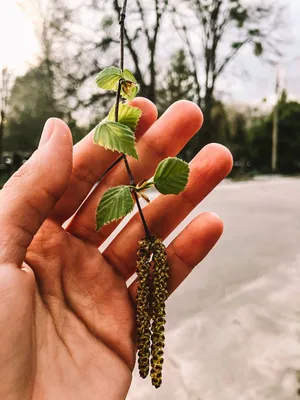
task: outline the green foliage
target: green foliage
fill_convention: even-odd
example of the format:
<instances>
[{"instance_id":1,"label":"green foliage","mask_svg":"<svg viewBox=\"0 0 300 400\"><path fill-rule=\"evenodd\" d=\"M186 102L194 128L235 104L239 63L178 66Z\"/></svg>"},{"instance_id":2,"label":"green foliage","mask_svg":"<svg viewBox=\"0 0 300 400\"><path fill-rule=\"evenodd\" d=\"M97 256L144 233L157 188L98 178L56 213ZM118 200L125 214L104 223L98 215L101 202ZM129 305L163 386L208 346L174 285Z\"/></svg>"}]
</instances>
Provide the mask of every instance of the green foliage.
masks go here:
<instances>
[{"instance_id":1,"label":"green foliage","mask_svg":"<svg viewBox=\"0 0 300 400\"><path fill-rule=\"evenodd\" d=\"M263 52L263 46L261 42L255 42L254 45L254 54L257 56L261 56Z\"/></svg>"},{"instance_id":2,"label":"green foliage","mask_svg":"<svg viewBox=\"0 0 300 400\"><path fill-rule=\"evenodd\" d=\"M230 2L235 5L230 9L230 16L233 21L235 21L238 28L242 28L249 17L248 11L246 7L242 6L241 2L239 1Z\"/></svg>"},{"instance_id":3,"label":"green foliage","mask_svg":"<svg viewBox=\"0 0 300 400\"><path fill-rule=\"evenodd\" d=\"M236 178L244 176L249 176L251 168L250 141L248 129L248 121L250 118L250 114L247 115L247 110L242 111L238 111L234 106L231 110L230 108L226 109L229 132L229 136L226 143L230 150L232 154L236 164L236 168L233 169L231 176Z\"/></svg>"},{"instance_id":4,"label":"green foliage","mask_svg":"<svg viewBox=\"0 0 300 400\"><path fill-rule=\"evenodd\" d=\"M188 63L186 54L184 50L182 49L173 54L170 65L166 73L162 78L159 84L160 87L157 92L157 105L159 114L161 114L174 103L180 100L186 100L193 101L199 104L200 93L198 91L194 76ZM196 135L184 148L179 155L182 158L189 161L199 149L197 135Z\"/></svg>"},{"instance_id":5,"label":"green foliage","mask_svg":"<svg viewBox=\"0 0 300 400\"><path fill-rule=\"evenodd\" d=\"M94 143L104 147L113 151L118 151L123 154L131 156L138 160L138 155L135 146L135 138L134 133L141 115L141 111L138 109L119 102L117 116L116 113L116 104L111 110L107 118L104 119L96 128L94 136ZM138 90L138 86L134 77L130 71L125 69L124 71L116 67L108 67L103 70L97 75L96 82L99 87L106 90L112 90L117 92L127 99L132 99L136 94Z\"/></svg>"},{"instance_id":6,"label":"green foliage","mask_svg":"<svg viewBox=\"0 0 300 400\"><path fill-rule=\"evenodd\" d=\"M135 98L138 93L139 89L139 87L135 78L131 72L129 70L125 69L122 75L123 79L121 87L121 93L124 98L128 100L131 100Z\"/></svg>"},{"instance_id":7,"label":"green foliage","mask_svg":"<svg viewBox=\"0 0 300 400\"><path fill-rule=\"evenodd\" d=\"M127 126L120 123L104 120L96 127L94 137L94 143L104 147L105 148L113 151L117 151L124 154L131 156L136 159L138 159L138 155L135 146L135 137L133 131Z\"/></svg>"},{"instance_id":8,"label":"green foliage","mask_svg":"<svg viewBox=\"0 0 300 400\"><path fill-rule=\"evenodd\" d=\"M255 36L259 36L261 35L261 31L258 29L249 29L248 31L249 35L253 37Z\"/></svg>"},{"instance_id":9,"label":"green foliage","mask_svg":"<svg viewBox=\"0 0 300 400\"><path fill-rule=\"evenodd\" d=\"M112 26L114 22L113 18L109 16L105 16L102 21L102 28L104 29L108 28Z\"/></svg>"},{"instance_id":10,"label":"green foliage","mask_svg":"<svg viewBox=\"0 0 300 400\"><path fill-rule=\"evenodd\" d=\"M190 68L188 64L186 55L184 50L180 49L178 52L174 53L171 59L170 67L161 81L157 93L157 97L158 99L157 104L160 115L170 106L175 102L181 100L187 100L194 101L197 97L195 81Z\"/></svg>"},{"instance_id":11,"label":"green foliage","mask_svg":"<svg viewBox=\"0 0 300 400\"><path fill-rule=\"evenodd\" d=\"M137 94L139 89L137 83L136 79L130 71L126 69L122 72L120 68L112 66L113 67L108 67L103 70L98 74L96 78L96 82L99 88L106 90L111 90L117 92L120 80L121 82L121 96L128 100L132 100Z\"/></svg>"},{"instance_id":12,"label":"green foliage","mask_svg":"<svg viewBox=\"0 0 300 400\"><path fill-rule=\"evenodd\" d=\"M190 170L187 163L177 158L167 158L160 163L157 167L153 181L146 181L139 185L135 186L120 186L110 189L104 193L97 210L96 220L97 230L101 229L101 227L120 218L125 216L133 210L133 200L131 195L131 191L136 191L138 195L146 199L144 191L154 186L162 195L174 194L178 194L184 190L187 184Z\"/></svg>"},{"instance_id":13,"label":"green foliage","mask_svg":"<svg viewBox=\"0 0 300 400\"><path fill-rule=\"evenodd\" d=\"M154 178L154 184L157 190L161 193L165 195L172 194L176 195L183 191L187 185L189 174L189 165L185 162L177 158L173 158L169 157L161 162L158 166L155 173Z\"/></svg>"},{"instance_id":14,"label":"green foliage","mask_svg":"<svg viewBox=\"0 0 300 400\"><path fill-rule=\"evenodd\" d=\"M4 139L4 144L5 150L14 151L27 151L32 152L37 146L45 122L48 118L53 117L63 118L64 114L54 97L53 90L53 78L48 75L46 64L42 64L30 70L23 76L17 78L11 92L9 103L9 112L7 118L7 124L6 135Z\"/></svg>"},{"instance_id":15,"label":"green foliage","mask_svg":"<svg viewBox=\"0 0 300 400\"><path fill-rule=\"evenodd\" d=\"M96 78L96 82L99 88L106 90L110 90L117 91L119 82L122 77L122 73L121 69L113 66L112 67L108 67L103 70L98 74Z\"/></svg>"},{"instance_id":16,"label":"green foliage","mask_svg":"<svg viewBox=\"0 0 300 400\"><path fill-rule=\"evenodd\" d=\"M278 138L278 172L285 174L300 173L300 103L288 100L284 92L278 104L279 109ZM250 144L251 156L255 168L263 172L269 172L271 164L272 135L273 123L273 112L265 118L261 118L254 122L250 128L251 143Z\"/></svg>"},{"instance_id":17,"label":"green foliage","mask_svg":"<svg viewBox=\"0 0 300 400\"><path fill-rule=\"evenodd\" d=\"M123 98L131 99L136 95L138 88L135 78L128 69L123 71L119 68L115 67L109 67L100 72L96 78L96 82L99 87L106 90L112 90L118 92L117 98L119 103L114 105L105 119L96 127L94 137L94 143L104 147L113 151L117 151L125 155L128 155L138 159L138 155L135 146L135 137L134 133L142 112L138 109L122 103L118 96L121 94ZM120 186L110 189L105 192L98 206L96 216L96 226L98 231L105 225L121 218L131 212L134 206L134 202L131 193L136 188L127 186Z\"/></svg>"},{"instance_id":18,"label":"green foliage","mask_svg":"<svg viewBox=\"0 0 300 400\"><path fill-rule=\"evenodd\" d=\"M240 42L233 42L232 44L232 48L237 49L242 45L242 42L238 41Z\"/></svg>"},{"instance_id":19,"label":"green foliage","mask_svg":"<svg viewBox=\"0 0 300 400\"><path fill-rule=\"evenodd\" d=\"M119 186L112 188L108 189L104 194L98 206L96 216L96 228L98 232L101 228L105 225L117 220L125 216L133 210L134 204L132 197L130 188L127 186Z\"/></svg>"},{"instance_id":20,"label":"green foliage","mask_svg":"<svg viewBox=\"0 0 300 400\"><path fill-rule=\"evenodd\" d=\"M125 104L121 103L119 103L119 107L118 120L119 123L125 125L134 132L136 131L137 125L142 114L142 111L138 108L129 106ZM110 111L108 117L107 116L108 121L115 121L115 119L116 105L114 105L112 109Z\"/></svg>"}]
</instances>

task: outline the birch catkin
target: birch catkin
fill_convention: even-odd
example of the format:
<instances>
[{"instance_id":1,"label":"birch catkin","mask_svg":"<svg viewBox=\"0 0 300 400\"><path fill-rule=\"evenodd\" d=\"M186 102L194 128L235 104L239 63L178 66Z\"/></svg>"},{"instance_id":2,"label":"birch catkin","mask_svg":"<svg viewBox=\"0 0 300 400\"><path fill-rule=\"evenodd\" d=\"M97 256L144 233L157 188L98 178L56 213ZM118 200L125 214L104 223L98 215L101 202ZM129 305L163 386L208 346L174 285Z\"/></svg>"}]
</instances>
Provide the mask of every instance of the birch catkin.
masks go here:
<instances>
[{"instance_id":1,"label":"birch catkin","mask_svg":"<svg viewBox=\"0 0 300 400\"><path fill-rule=\"evenodd\" d=\"M150 308L150 263L152 252L152 242L148 239L144 239L139 242L137 254L137 274L138 278L137 301L137 335L138 357L138 363L140 376L145 379L149 375L150 352L150 321L151 317Z\"/></svg>"},{"instance_id":2,"label":"birch catkin","mask_svg":"<svg viewBox=\"0 0 300 400\"><path fill-rule=\"evenodd\" d=\"M165 338L164 334L165 330L166 316L165 303L168 297L168 292L167 287L169 275L169 269L165 247L160 238L155 238L153 244L153 255L152 300L152 333L151 337L152 341L151 352L151 377L153 386L159 388L162 383L162 368L164 359L163 359L165 343Z\"/></svg>"}]
</instances>

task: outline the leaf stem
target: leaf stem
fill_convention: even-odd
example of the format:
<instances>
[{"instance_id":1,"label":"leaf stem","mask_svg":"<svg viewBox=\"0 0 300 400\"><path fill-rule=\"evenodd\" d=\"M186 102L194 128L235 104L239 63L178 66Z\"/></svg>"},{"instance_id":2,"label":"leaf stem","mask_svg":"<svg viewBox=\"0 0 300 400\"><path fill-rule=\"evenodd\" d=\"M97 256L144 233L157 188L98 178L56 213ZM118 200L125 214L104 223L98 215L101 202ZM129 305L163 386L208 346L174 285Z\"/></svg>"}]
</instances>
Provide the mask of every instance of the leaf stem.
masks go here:
<instances>
[{"instance_id":1,"label":"leaf stem","mask_svg":"<svg viewBox=\"0 0 300 400\"><path fill-rule=\"evenodd\" d=\"M123 5L121 10L119 23L120 25L120 68L123 73L124 67L124 44L125 28L125 24L127 4L127 0L123 0ZM134 189L132 192L136 202L140 216L145 232L147 239L151 239L151 235L143 213L142 208L139 201L139 197ZM122 82L120 79L116 97L115 118L115 122L118 122L119 114L119 106L121 99L121 94ZM126 156L125 154L121 154L129 177L130 185L136 186L136 184Z\"/></svg>"}]
</instances>

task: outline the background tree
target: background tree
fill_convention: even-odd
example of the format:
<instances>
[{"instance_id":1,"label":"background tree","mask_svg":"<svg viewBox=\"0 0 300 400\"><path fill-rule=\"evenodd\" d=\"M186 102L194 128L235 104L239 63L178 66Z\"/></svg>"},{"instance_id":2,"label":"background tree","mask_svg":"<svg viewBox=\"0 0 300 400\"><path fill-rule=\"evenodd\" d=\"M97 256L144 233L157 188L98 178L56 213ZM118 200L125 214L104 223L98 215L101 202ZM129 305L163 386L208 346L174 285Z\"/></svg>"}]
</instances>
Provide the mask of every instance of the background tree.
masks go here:
<instances>
[{"instance_id":1,"label":"background tree","mask_svg":"<svg viewBox=\"0 0 300 400\"><path fill-rule=\"evenodd\" d=\"M7 131L5 137L5 146L6 150L13 151L19 150L20 151L32 152L36 147L38 143L43 126L46 120L51 117L64 117L63 113L59 108L55 100L52 95L52 90L53 84L51 76L48 75L48 68L45 62L29 71L23 76L17 78L11 92L9 103L10 110L7 120Z\"/></svg>"},{"instance_id":2,"label":"background tree","mask_svg":"<svg viewBox=\"0 0 300 400\"><path fill-rule=\"evenodd\" d=\"M197 95L197 90L194 78L192 75L190 67L188 63L186 55L183 49L180 49L171 56L170 66L166 73L161 76L159 83L159 88L157 91L157 107L160 115L170 106L175 102L184 99L194 101ZM195 145L195 139L192 139L188 144L181 152L179 156L188 162L191 159Z\"/></svg>"},{"instance_id":3,"label":"background tree","mask_svg":"<svg viewBox=\"0 0 300 400\"><path fill-rule=\"evenodd\" d=\"M230 126L230 142L229 146L232 152L235 159L240 161L244 163L251 157L249 151L250 143L248 134L247 117L243 112L239 111L235 111L231 117Z\"/></svg>"},{"instance_id":4,"label":"background tree","mask_svg":"<svg viewBox=\"0 0 300 400\"><path fill-rule=\"evenodd\" d=\"M152 1L135 0L135 6L131 11L129 15L137 14L137 22L133 28L131 34L127 29L126 34L126 44L134 65L136 77L141 86L141 93L155 103L156 99L157 73L158 73L157 64L157 56L158 46L163 20L167 13L170 2L170 0L150 0ZM146 42L147 52L146 60L141 57L140 48L136 45L142 41ZM113 2L115 10L119 17L120 11L120 7L118 4L118 0L114 0Z\"/></svg>"},{"instance_id":5,"label":"background tree","mask_svg":"<svg viewBox=\"0 0 300 400\"><path fill-rule=\"evenodd\" d=\"M279 6L271 6L271 0L266 0L266 6L244 5L242 0L151 0L134 0L128 4L130 19L126 32L126 46L131 59L131 66L141 86L141 94L156 102L158 86L158 78L162 69L168 68L167 64L161 62L157 55L163 55L166 61L172 47L179 47L172 23L172 16L177 30L185 41L190 70L195 82L196 92L194 99L204 110L206 122L197 148L210 141L218 139L218 135L212 124L212 111L217 81L238 54L248 45L252 45L256 56L276 51L273 30L279 26L278 20L281 10ZM88 109L94 118L101 109L106 108L111 98L103 93L93 91L93 80L98 71L106 64L106 59L114 60L118 53L116 40L112 39L117 36L120 7L119 1L107 2L103 0L94 0L88 3L83 1L69 6L62 0L49 0L46 16L51 20L49 26L57 63L63 67L64 73L60 73L65 97L63 103L67 102L72 110Z\"/></svg>"},{"instance_id":6,"label":"background tree","mask_svg":"<svg viewBox=\"0 0 300 400\"><path fill-rule=\"evenodd\" d=\"M93 82L95 76L107 63L107 59L117 62L118 46L118 41L114 39L118 34L118 22L120 7L118 0L111 2L100 0L88 2L77 2L76 6L67 4L62 0L49 0L48 5L47 18L51 20L50 27L50 35L54 39L55 59L63 67L65 79L65 99L68 99L73 110L89 108L93 116L102 108L107 108L107 103L112 98L104 93L94 91ZM157 62L157 53L162 49L160 41L163 28L167 18L170 0L133 0L128 6L131 21L126 30L126 47L131 60L131 68L140 84L140 93L155 102L157 89L157 78L160 73Z\"/></svg>"},{"instance_id":7,"label":"background tree","mask_svg":"<svg viewBox=\"0 0 300 400\"><path fill-rule=\"evenodd\" d=\"M210 141L218 141L232 147L238 156L242 150L242 134L232 133L232 122L227 114L227 106L221 102L217 92L219 78L229 67L237 56L248 46L252 46L256 55L267 56L275 52L273 45L276 39L275 28L281 9L278 5L266 7L270 0L259 6L254 6L241 0L183 0L134 0L129 4L130 22L126 30L127 51L131 58L131 66L141 85L141 95L145 95L157 103L161 114L173 102L180 98L186 98L196 102L204 109L205 124L200 133L183 153L184 158L189 159L205 144ZM118 28L119 1L107 2L100 0L95 0L88 2L78 0L76 4L62 0L26 0L35 16L35 24L42 48L40 64L48 77L47 85L55 110L62 115L67 122L75 127L73 132L78 132L77 138L81 137L83 131L78 129L74 120L80 121L80 125L91 123L95 126L113 100L112 95L94 91L94 79L98 71L104 67L108 59L117 61L118 53L116 40ZM174 31L175 26L185 44L185 51L178 50L180 42ZM240 132L244 121L240 117ZM19 105L19 112L24 111ZM36 126L40 126L38 118Z\"/></svg>"},{"instance_id":8,"label":"background tree","mask_svg":"<svg viewBox=\"0 0 300 400\"><path fill-rule=\"evenodd\" d=\"M196 91L195 82L184 50L182 49L176 51L171 58L169 69L162 76L159 81L159 89L157 89L157 104L160 115L172 104L177 101L185 99L191 101L195 101Z\"/></svg>"},{"instance_id":9,"label":"background tree","mask_svg":"<svg viewBox=\"0 0 300 400\"><path fill-rule=\"evenodd\" d=\"M66 114L66 109L64 109L53 95L53 75L49 73L47 62L43 61L40 65L31 69L23 76L17 78L11 92L9 100L9 112L7 116L7 130L4 141L6 150L11 151L15 151L30 152L34 151L38 143L42 129L46 120L51 117L61 118L67 121L72 131L74 142L78 141L85 135L85 129L77 126L76 122L71 115Z\"/></svg>"},{"instance_id":10,"label":"background tree","mask_svg":"<svg viewBox=\"0 0 300 400\"><path fill-rule=\"evenodd\" d=\"M226 144L230 149L233 155L235 161L231 176L244 176L247 174L249 174L252 169L252 158L250 150L251 148L251 143L249 135L249 126L252 119L251 110L249 109L238 109L230 107L226 107L226 112L229 128L229 138Z\"/></svg>"},{"instance_id":11,"label":"background tree","mask_svg":"<svg viewBox=\"0 0 300 400\"><path fill-rule=\"evenodd\" d=\"M279 5L275 5L269 1L256 6L251 5L239 0L187 0L173 7L173 14L174 23L188 47L194 71L193 72L198 87L201 92L198 104L203 106L206 121L200 137L199 147L211 141L218 140L217 133L213 126L212 113L215 100L216 85L220 77L236 57L247 46L252 45L255 56L261 56L264 52L267 56L274 55L279 56L278 46L274 45L280 41L278 37L283 8ZM186 12L186 6L190 7L190 13Z\"/></svg>"},{"instance_id":12,"label":"background tree","mask_svg":"<svg viewBox=\"0 0 300 400\"><path fill-rule=\"evenodd\" d=\"M286 174L296 173L300 173L300 103L288 100L286 92L284 91L278 104L279 114L278 137L278 172ZM251 140L251 156L255 167L263 172L270 172L272 148L272 135L273 113L262 119L258 119L251 127L249 133Z\"/></svg>"},{"instance_id":13,"label":"background tree","mask_svg":"<svg viewBox=\"0 0 300 400\"><path fill-rule=\"evenodd\" d=\"M55 23L58 31L60 29L59 20L62 17L61 14L60 0L42 1L44 0L28 0L22 4L22 6L24 11L31 16L34 23L35 32L40 45L40 54L39 56L40 64L43 65L43 70L47 71L47 74L49 78L48 84L49 96L57 101L62 100L60 106L65 108L65 114L68 115L68 107L67 96L65 96L65 84L67 72L59 54L63 53L63 48L59 43L59 38L56 38L55 32L52 25ZM68 10L64 6L62 14L68 21ZM66 40L71 38L64 32L66 35ZM67 86L71 85L72 81L69 81Z\"/></svg>"}]
</instances>

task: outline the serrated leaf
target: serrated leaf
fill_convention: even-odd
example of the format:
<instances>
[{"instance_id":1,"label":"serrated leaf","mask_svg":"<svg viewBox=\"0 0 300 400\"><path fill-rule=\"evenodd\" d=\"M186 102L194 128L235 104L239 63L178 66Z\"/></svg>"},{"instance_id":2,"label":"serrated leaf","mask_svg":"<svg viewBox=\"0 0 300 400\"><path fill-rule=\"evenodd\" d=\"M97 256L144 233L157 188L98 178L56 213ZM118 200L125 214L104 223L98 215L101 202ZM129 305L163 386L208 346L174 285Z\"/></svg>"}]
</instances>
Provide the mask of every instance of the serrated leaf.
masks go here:
<instances>
[{"instance_id":1,"label":"serrated leaf","mask_svg":"<svg viewBox=\"0 0 300 400\"><path fill-rule=\"evenodd\" d=\"M124 69L123 74L122 72L122 76L125 80L130 81L134 83L137 83L137 81L133 74L127 69Z\"/></svg>"},{"instance_id":2,"label":"serrated leaf","mask_svg":"<svg viewBox=\"0 0 300 400\"><path fill-rule=\"evenodd\" d=\"M123 80L121 88L121 95L128 100L131 100L136 97L137 94L139 90L139 86L134 76L129 70L125 69L122 74Z\"/></svg>"},{"instance_id":3,"label":"serrated leaf","mask_svg":"<svg viewBox=\"0 0 300 400\"><path fill-rule=\"evenodd\" d=\"M132 197L130 188L127 186L119 186L112 188L108 189L104 194L98 206L96 216L96 228L98 232L101 228L105 225L124 217L132 211L134 207L134 202Z\"/></svg>"},{"instance_id":4,"label":"serrated leaf","mask_svg":"<svg viewBox=\"0 0 300 400\"><path fill-rule=\"evenodd\" d=\"M102 89L107 90L112 90L117 92L120 80L122 80L121 93L122 97L128 100L135 98L139 90L139 86L134 76L130 71L126 69L122 72L120 68L112 66L104 69L97 75L96 80L97 85Z\"/></svg>"},{"instance_id":5,"label":"serrated leaf","mask_svg":"<svg viewBox=\"0 0 300 400\"><path fill-rule=\"evenodd\" d=\"M190 170L189 165L185 162L177 158L167 158L160 163L157 168L154 177L154 183L157 190L164 195L173 194L177 195L184 190L187 184Z\"/></svg>"},{"instance_id":6,"label":"serrated leaf","mask_svg":"<svg viewBox=\"0 0 300 400\"><path fill-rule=\"evenodd\" d=\"M135 139L134 132L129 128L127 126L120 123L104 120L96 127L94 137L94 143L104 147L105 148L113 151L117 151L133 157L133 158L138 159L138 155L135 146Z\"/></svg>"},{"instance_id":7,"label":"serrated leaf","mask_svg":"<svg viewBox=\"0 0 300 400\"><path fill-rule=\"evenodd\" d=\"M125 104L121 103L119 105L118 122L128 127L134 132L135 132L137 125L142 114L142 111L138 108L129 106ZM116 105L114 105L112 109L111 109L107 118L107 120L111 121L115 121L115 113Z\"/></svg>"},{"instance_id":8,"label":"serrated leaf","mask_svg":"<svg viewBox=\"0 0 300 400\"><path fill-rule=\"evenodd\" d=\"M107 90L112 90L116 91L117 90L119 81L123 78L122 72L120 68L114 67L108 67L103 70L98 74L96 78L96 82L99 88Z\"/></svg>"}]
</instances>

